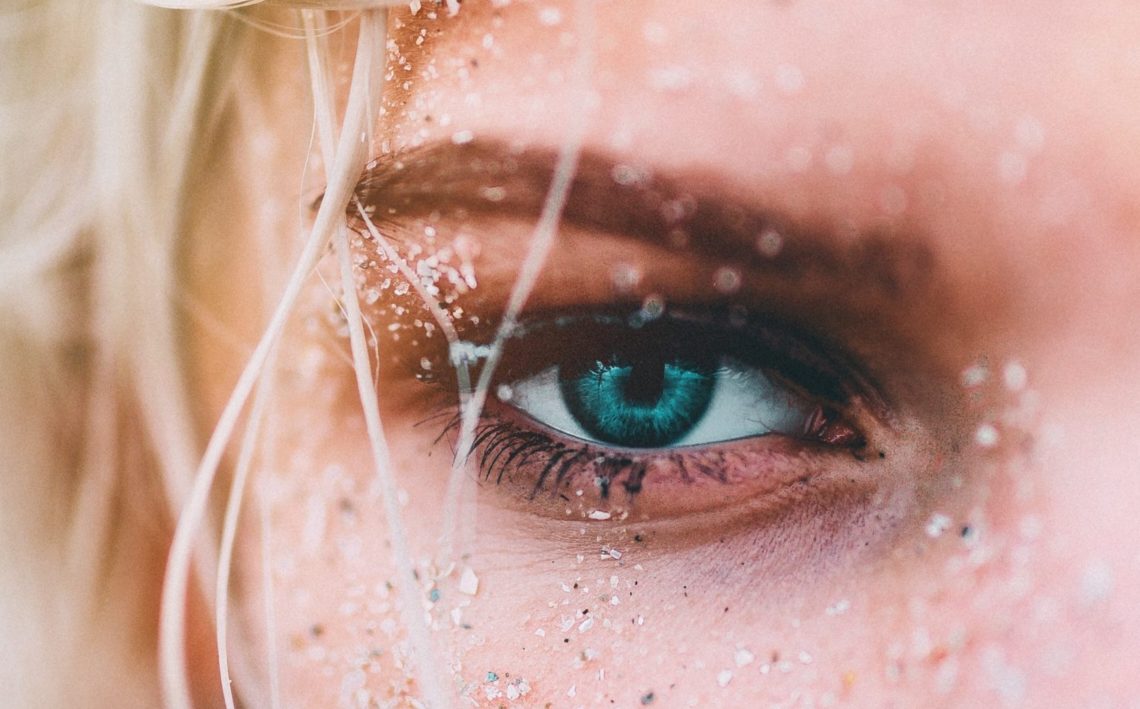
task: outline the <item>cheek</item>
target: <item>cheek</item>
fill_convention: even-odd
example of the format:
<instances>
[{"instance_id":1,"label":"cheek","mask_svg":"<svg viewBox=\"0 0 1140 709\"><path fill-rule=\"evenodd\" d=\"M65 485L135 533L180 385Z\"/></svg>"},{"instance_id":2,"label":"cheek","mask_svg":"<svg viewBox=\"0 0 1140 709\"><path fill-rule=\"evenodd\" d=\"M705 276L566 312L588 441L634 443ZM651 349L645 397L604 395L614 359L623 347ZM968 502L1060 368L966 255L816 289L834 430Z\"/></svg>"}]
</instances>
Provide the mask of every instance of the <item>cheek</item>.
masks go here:
<instances>
[{"instance_id":1,"label":"cheek","mask_svg":"<svg viewBox=\"0 0 1140 709\"><path fill-rule=\"evenodd\" d=\"M394 566L389 535L349 369L334 340L329 343L325 320L330 304L328 293L317 287L302 308L305 334L285 340L278 358L277 386L263 428L264 443L254 468L236 556L240 621L249 639L243 653L266 682L277 660L281 696L302 706L326 706L334 696L351 705L358 691L366 689L378 697L401 698L411 685L393 571ZM413 539L433 539L419 528L411 530ZM408 500L421 499L419 490L408 488ZM423 519L407 515L406 521Z\"/></svg>"},{"instance_id":2,"label":"cheek","mask_svg":"<svg viewBox=\"0 0 1140 709\"><path fill-rule=\"evenodd\" d=\"M1086 687L1108 682L1126 689L1130 680L1073 661L1086 653L1129 652L1127 598L1109 591L1137 582L1121 575L1131 553L1127 545L1091 544L1114 524L1123 504L1095 504L1108 518L1073 516L1087 504L1071 490L1075 469L1089 485L1088 495L1100 501L1128 462L1114 456L1087 467L1074 444L1056 448L1042 460L981 461L952 508L905 500L922 515L899 521L887 545L862 556L847 549L842 567L799 560L792 571L764 566L764 551L772 535L718 537L713 531L684 551L605 535L583 525L577 536L553 538L543 524L489 503L495 490L468 490L481 500L461 522L461 547L478 576L477 588L462 582L462 567L433 582L450 448L431 444L436 431L413 427L422 414L395 404L384 412L422 595L412 599L398 598L388 529L349 371L337 350L295 340L283 351L280 393L269 422L241 537L236 585L244 653L265 677L272 653L278 658L282 694L302 705L402 702L420 694L411 672L401 603L412 603L430 625L443 681L480 704L494 706L514 696L521 705L637 705L650 693L664 705L715 705L747 698L764 704L796 694L868 702L881 693L927 701L933 695L970 705L987 698L1087 697ZM819 527L817 537L830 538L869 521L852 515ZM1071 403L1072 434L1094 434ZM271 594L262 593L263 568L268 572Z\"/></svg>"}]
</instances>

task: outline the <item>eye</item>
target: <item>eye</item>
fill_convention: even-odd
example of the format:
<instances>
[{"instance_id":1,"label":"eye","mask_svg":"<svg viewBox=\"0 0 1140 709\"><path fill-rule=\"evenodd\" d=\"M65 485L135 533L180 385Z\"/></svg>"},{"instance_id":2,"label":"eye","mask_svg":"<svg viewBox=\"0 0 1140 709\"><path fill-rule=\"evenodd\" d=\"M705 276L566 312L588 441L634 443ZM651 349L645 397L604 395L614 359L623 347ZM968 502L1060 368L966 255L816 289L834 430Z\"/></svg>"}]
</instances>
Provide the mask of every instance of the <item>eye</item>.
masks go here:
<instances>
[{"instance_id":1,"label":"eye","mask_svg":"<svg viewBox=\"0 0 1140 709\"><path fill-rule=\"evenodd\" d=\"M608 354L592 354L581 349L535 375L508 384L503 390L510 393L508 402L541 424L574 438L625 448L653 448L703 445L775 433L799 437L806 432L814 408L809 400L770 380L760 368L749 365L729 355L708 350L682 332L662 333L632 331L622 345L610 349Z\"/></svg>"},{"instance_id":2,"label":"eye","mask_svg":"<svg viewBox=\"0 0 1140 709\"><path fill-rule=\"evenodd\" d=\"M818 346L784 328L739 314L674 309L646 322L640 313L625 315L559 315L533 318L505 346L495 400L486 411L473 451L483 478L515 492L506 498L527 500L532 509L551 516L603 520L635 513L642 519L678 516L757 499L788 500L779 490L813 475L822 480L837 471L850 483L850 466L866 445L867 393L859 377ZM823 457L839 455L846 459L824 467Z\"/></svg>"}]
</instances>

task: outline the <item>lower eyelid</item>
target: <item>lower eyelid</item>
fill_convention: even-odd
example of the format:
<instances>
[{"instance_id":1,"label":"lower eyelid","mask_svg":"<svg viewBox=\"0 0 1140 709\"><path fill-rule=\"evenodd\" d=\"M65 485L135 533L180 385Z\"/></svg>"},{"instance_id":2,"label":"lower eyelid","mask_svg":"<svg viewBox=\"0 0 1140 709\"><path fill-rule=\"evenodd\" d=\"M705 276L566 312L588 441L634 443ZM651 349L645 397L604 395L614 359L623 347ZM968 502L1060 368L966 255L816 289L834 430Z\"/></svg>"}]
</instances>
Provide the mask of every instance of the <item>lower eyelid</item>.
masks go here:
<instances>
[{"instance_id":1,"label":"lower eyelid","mask_svg":"<svg viewBox=\"0 0 1140 709\"><path fill-rule=\"evenodd\" d=\"M497 487L496 502L555 519L578 521L653 521L698 516L704 512L752 514L788 505L823 488L843 487L848 492L873 486L876 461L863 461L850 450L837 450L778 435L748 438L716 444L655 451L613 450L532 431L506 406L490 411L482 427L484 433L473 455L481 467L481 479Z\"/></svg>"}]
</instances>

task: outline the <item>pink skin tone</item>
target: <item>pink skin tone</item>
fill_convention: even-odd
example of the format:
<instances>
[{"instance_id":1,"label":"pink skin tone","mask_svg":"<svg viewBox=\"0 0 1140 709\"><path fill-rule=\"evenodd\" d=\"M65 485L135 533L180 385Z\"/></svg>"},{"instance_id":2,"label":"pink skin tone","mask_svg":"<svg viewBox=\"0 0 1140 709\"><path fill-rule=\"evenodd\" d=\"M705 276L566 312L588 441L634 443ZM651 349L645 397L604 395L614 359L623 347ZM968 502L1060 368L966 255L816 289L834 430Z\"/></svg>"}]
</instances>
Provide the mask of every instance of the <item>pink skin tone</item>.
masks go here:
<instances>
[{"instance_id":1,"label":"pink skin tone","mask_svg":"<svg viewBox=\"0 0 1140 709\"><path fill-rule=\"evenodd\" d=\"M479 585L474 597L460 592L457 571L439 581L433 638L446 687L466 684L479 705L499 706L513 680L526 679L525 706L635 706L650 691L659 706L741 706L829 699L861 705L1124 706L1140 698L1134 663L1140 629L1140 523L1136 402L1140 397L1140 238L1137 64L1140 11L1128 6L986 4L948 8L901 3L744 3L623 0L596 4L596 54L585 108L571 70L579 43L573 3L466 4L456 19L394 12L390 30L410 62L377 127L377 137L395 150L460 134L555 149L580 111L587 111L586 147L660 171L696 171L839 242L852 233L890 228L926 243L937 262L931 301L894 303L882 320L813 322L886 369L876 373L899 402L894 428L875 425L871 438L891 455L862 465L836 453L800 458L816 485L781 498L727 494L720 508L683 518L625 524L542 516L503 486L473 485L461 529ZM289 706L319 706L367 695L383 703L417 691L392 644L401 638L390 547L344 342L328 326L331 298L318 282L301 306L305 320L286 341L271 455L263 455L239 541L235 625L247 631L234 648L265 670L264 610L259 603L260 505L268 509L281 691ZM266 39L265 89L284 109L234 131L206 200L226 195L228 209L194 217L193 290L237 336L251 341L258 329L256 279L233 253L255 253L264 239L293 235L308 126L300 44ZM637 293L665 292L672 301L700 300L718 265L568 227L528 308L599 307L613 299L613 284L585 262L639 264L644 276ZM413 425L434 413L435 392L384 357L381 402L416 561L435 555L451 453L435 425ZM503 301L534 220L528 215L462 224L443 215L442 238L466 228L483 247L475 263L481 285L467 297ZM192 358L204 425L215 415L243 356L199 325ZM205 704L217 701L208 640L194 656L197 686ZM961 385L962 372L984 359L990 378L972 388ZM250 165L252 127L275 142ZM992 421L999 438L992 447L975 432ZM829 477L861 476L859 485L828 485Z\"/></svg>"}]
</instances>

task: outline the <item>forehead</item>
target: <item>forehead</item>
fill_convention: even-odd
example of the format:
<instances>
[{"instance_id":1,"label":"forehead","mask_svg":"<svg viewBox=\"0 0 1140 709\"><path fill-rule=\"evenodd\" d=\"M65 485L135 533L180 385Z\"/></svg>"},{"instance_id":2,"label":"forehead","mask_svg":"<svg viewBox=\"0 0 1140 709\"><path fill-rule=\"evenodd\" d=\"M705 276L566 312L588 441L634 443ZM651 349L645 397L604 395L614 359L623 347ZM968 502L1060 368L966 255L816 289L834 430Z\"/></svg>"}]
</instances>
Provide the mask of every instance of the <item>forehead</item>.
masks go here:
<instances>
[{"instance_id":1,"label":"forehead","mask_svg":"<svg viewBox=\"0 0 1140 709\"><path fill-rule=\"evenodd\" d=\"M386 119L393 148L469 132L557 146L573 117L589 112L587 142L661 166L711 167L757 186L778 184L788 209L818 209L818 190L825 185L831 201L842 201L845 219L879 218L897 183L956 181L952 189L1020 205L1048 224L1063 223L1093 192L1101 202L1120 198L1122 181L1136 171L1140 131L1134 116L1140 89L1130 78L1139 68L1140 11L1121 6L1092 13L1086 4L1050 3L1048 13L1022 3L936 5L927 3L746 3L631 0L593 3L550 2L468 3L455 19L443 12L396 13L393 88L396 95ZM575 61L581 48L589 47L588 91L577 91ZM585 22L582 8L593 8Z\"/></svg>"},{"instance_id":2,"label":"forehead","mask_svg":"<svg viewBox=\"0 0 1140 709\"><path fill-rule=\"evenodd\" d=\"M579 121L585 126L585 145L651 170L695 170L722 175L724 187L769 204L790 218L836 234L889 227L925 235L949 269L979 280L979 307L996 290L1023 294L1029 312L1082 307L1075 296L1051 302L1061 289L1093 296L1087 284L1132 282L1139 263L1135 190L1140 170L1140 123L1134 120L1140 85L1130 79L1140 68L1140 7L1051 2L1047 12L1030 3L706 2L628 0L621 2L467 2L456 18L443 11L394 12L385 111L381 119L382 149L392 151L427 143L489 138L523 147L557 147ZM1050 292L1039 291L1042 271L1051 273Z\"/></svg>"}]
</instances>

